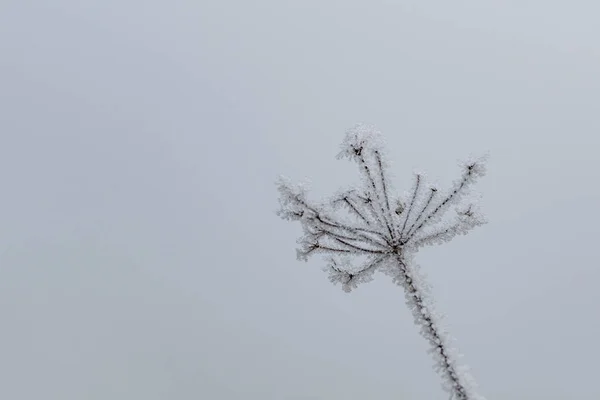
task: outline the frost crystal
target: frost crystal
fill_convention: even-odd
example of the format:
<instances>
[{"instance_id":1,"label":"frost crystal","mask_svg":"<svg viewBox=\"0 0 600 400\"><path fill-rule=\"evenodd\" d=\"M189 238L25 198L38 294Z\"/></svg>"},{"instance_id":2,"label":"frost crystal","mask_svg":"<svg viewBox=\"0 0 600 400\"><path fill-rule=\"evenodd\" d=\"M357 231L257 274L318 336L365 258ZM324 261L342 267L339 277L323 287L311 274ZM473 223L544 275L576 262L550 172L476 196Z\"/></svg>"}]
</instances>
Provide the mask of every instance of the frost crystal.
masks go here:
<instances>
[{"instance_id":1,"label":"frost crystal","mask_svg":"<svg viewBox=\"0 0 600 400\"><path fill-rule=\"evenodd\" d=\"M413 256L422 247L449 241L458 235L464 235L474 228L485 223L484 217L477 209L476 204L462 202L477 179L485 175L485 158L471 159L461 164L462 174L445 193L435 186L427 185L423 174L416 173L411 191L403 196L395 196L387 176L387 163L384 151L385 146L381 133L371 126L357 125L346 133L338 158L346 158L358 164L362 184L356 188L340 191L324 204L313 203L307 199L305 186L292 184L282 177L276 184L280 193L280 209L277 214L284 219L301 222L304 234L299 238L298 260L307 260L309 256L319 253L329 256L325 269L332 283L340 285L348 293L360 284L371 281L375 272L379 271L389 276L404 289L407 305L411 311L423 337L430 343L430 352L434 359L434 369L443 377L443 388L450 393L450 399L465 400L485 400L475 393L475 385L466 367L457 365L458 354L452 345L452 339L442 326L442 316L437 313L427 284L417 265L413 261ZM352 265L352 259L359 262Z\"/></svg>"}]
</instances>

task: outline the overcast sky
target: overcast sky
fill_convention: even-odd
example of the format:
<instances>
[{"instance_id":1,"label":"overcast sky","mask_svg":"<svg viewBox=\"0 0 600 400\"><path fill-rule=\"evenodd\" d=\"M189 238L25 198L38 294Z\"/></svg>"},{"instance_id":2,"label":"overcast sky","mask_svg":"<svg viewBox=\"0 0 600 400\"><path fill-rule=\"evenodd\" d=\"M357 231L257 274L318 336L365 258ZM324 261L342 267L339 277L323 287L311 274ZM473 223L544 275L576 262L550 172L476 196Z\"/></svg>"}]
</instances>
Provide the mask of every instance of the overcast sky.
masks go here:
<instances>
[{"instance_id":1,"label":"overcast sky","mask_svg":"<svg viewBox=\"0 0 600 400\"><path fill-rule=\"evenodd\" d=\"M334 159L345 130L360 121L375 124L386 134L396 190L409 189L412 170L419 167L445 186L459 173L455 160L490 150L489 174L479 185L489 224L446 245L425 250L417 256L462 353L487 399L599 399L600 268L598 264L600 147L600 6L590 1L329 1L0 0L0 398L14 400L156 400L163 399L282 400L445 399L424 342L405 306L402 290L383 276L349 295L329 283L318 259L303 264L294 259L299 226L278 219L274 179L282 173L297 181L310 176L316 200L359 178L354 164Z\"/></svg>"}]
</instances>

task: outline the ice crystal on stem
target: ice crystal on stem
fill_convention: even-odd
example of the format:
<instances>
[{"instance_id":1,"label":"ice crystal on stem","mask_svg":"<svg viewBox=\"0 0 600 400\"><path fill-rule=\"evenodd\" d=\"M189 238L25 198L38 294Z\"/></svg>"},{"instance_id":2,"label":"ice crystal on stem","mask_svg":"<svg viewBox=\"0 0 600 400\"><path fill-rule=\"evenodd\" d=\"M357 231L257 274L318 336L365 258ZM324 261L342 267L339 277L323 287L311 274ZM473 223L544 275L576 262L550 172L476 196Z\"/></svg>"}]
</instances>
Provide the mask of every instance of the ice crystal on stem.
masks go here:
<instances>
[{"instance_id":1,"label":"ice crystal on stem","mask_svg":"<svg viewBox=\"0 0 600 400\"><path fill-rule=\"evenodd\" d=\"M371 126L357 125L346 133L338 158L346 158L357 163L362 183L356 188L339 192L324 204L309 201L304 186L292 184L282 177L277 184L280 195L280 209L277 214L284 219L301 222L304 234L299 238L298 259L305 260L315 254L327 254L326 270L332 283L341 285L344 291L349 292L360 284L371 281L375 272L383 272L404 289L406 302L423 337L429 342L435 369L443 379L443 388L450 393L450 399L463 400L484 400L475 391L475 385L466 367L457 364L458 353L452 344L452 339L442 325L442 316L435 311L429 288L413 259L414 254L422 247L449 241L458 235L463 235L486 222L474 203L464 203L465 196L476 181L485 174L485 158L473 159L463 163L461 175L446 192L428 184L423 174L415 174L413 187L406 196L395 196L387 176L387 163L381 134ZM449 213L453 206L455 213Z\"/></svg>"}]
</instances>

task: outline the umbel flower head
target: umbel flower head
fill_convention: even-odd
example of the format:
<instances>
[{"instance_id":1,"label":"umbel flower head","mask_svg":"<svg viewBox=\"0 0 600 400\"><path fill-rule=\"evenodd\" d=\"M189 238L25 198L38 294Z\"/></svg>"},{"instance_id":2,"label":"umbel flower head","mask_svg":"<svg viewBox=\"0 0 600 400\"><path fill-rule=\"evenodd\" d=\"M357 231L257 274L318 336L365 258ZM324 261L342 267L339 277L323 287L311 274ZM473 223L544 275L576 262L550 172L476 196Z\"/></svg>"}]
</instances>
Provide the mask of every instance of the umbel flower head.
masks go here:
<instances>
[{"instance_id":1,"label":"umbel flower head","mask_svg":"<svg viewBox=\"0 0 600 400\"><path fill-rule=\"evenodd\" d=\"M361 284L371 281L375 272L379 271L389 276L404 289L407 307L412 311L416 324L421 327L421 334L429 341L435 362L434 367L443 378L443 387L450 393L451 399L466 400L484 399L475 393L475 384L465 368L457 365L457 352L451 345L452 339L441 326L441 315L435 312L428 286L417 265L412 262L413 257L422 247L449 241L458 235L463 235L486 221L474 203L466 201L468 193L475 182L485 174L485 157L461 162L461 176L446 190L427 184L424 174L415 174L413 186L404 196L395 195L387 174L388 164L385 156L383 139L379 131L370 126L357 125L346 133L338 158L345 158L357 163L361 179L359 187L339 191L325 203L317 203L309 200L305 186L292 184L286 179L281 177L277 183L280 194L278 215L284 219L300 222L304 233L299 239L298 259L305 260L316 254L325 255L327 262L325 269L334 285L339 283L347 293Z\"/></svg>"},{"instance_id":2,"label":"umbel flower head","mask_svg":"<svg viewBox=\"0 0 600 400\"><path fill-rule=\"evenodd\" d=\"M476 180L485 174L485 158L472 159L462 163L462 174L446 192L427 184L422 174L415 174L413 187L407 195L400 197L394 195L387 174L387 163L384 152L383 142L380 132L369 126L357 125L346 133L338 158L346 158L358 164L362 184L357 188L340 191L324 204L315 203L308 200L305 188L301 185L294 185L284 178L280 178L277 184L280 194L280 209L277 214L287 220L300 221L305 234L299 239L298 258L302 260L319 253L327 255L328 269L332 281L343 285L344 290L349 291L359 283L368 281L376 269L397 275L386 267L388 259L395 260L398 255L408 257L424 246L446 242L458 235L462 235L486 222L474 203L461 204L462 200ZM360 266L353 266L348 256L362 256Z\"/></svg>"}]
</instances>

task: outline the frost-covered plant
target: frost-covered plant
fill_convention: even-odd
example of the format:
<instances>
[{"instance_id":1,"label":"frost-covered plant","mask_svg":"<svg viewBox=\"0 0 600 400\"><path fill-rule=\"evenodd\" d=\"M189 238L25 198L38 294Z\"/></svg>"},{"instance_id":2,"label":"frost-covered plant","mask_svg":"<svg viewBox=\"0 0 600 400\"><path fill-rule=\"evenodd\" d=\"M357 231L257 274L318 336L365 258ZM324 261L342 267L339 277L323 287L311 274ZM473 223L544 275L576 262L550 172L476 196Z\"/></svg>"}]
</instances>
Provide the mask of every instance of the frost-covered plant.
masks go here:
<instances>
[{"instance_id":1,"label":"frost-covered plant","mask_svg":"<svg viewBox=\"0 0 600 400\"><path fill-rule=\"evenodd\" d=\"M475 385L466 367L458 365L459 354L452 344L453 340L442 326L442 316L435 311L429 288L413 259L414 254L423 246L444 243L486 222L473 203L462 204L469 189L485 172L484 158L474 159L462 164L462 173L449 190L443 192L434 186L427 185L423 174L416 174L412 190L401 197L392 194L386 171L388 164L384 156L382 136L370 126L358 125L346 133L338 158L347 158L357 163L362 179L361 187L340 191L329 201L323 204L314 203L307 198L303 185L293 185L283 178L277 182L281 207L277 214L284 219L301 222L304 233L297 242L301 245L296 254L300 260L306 260L309 256L320 253L326 255L328 262L325 268L332 283L341 285L344 291L349 292L360 284L371 281L376 270L385 274L404 289L406 301L422 334L431 346L430 351L434 358L434 367L443 379L443 388L450 393L450 399L465 400L484 400L475 391ZM447 211L454 207L456 212L451 217ZM351 258L357 259L358 263L351 264Z\"/></svg>"}]
</instances>

